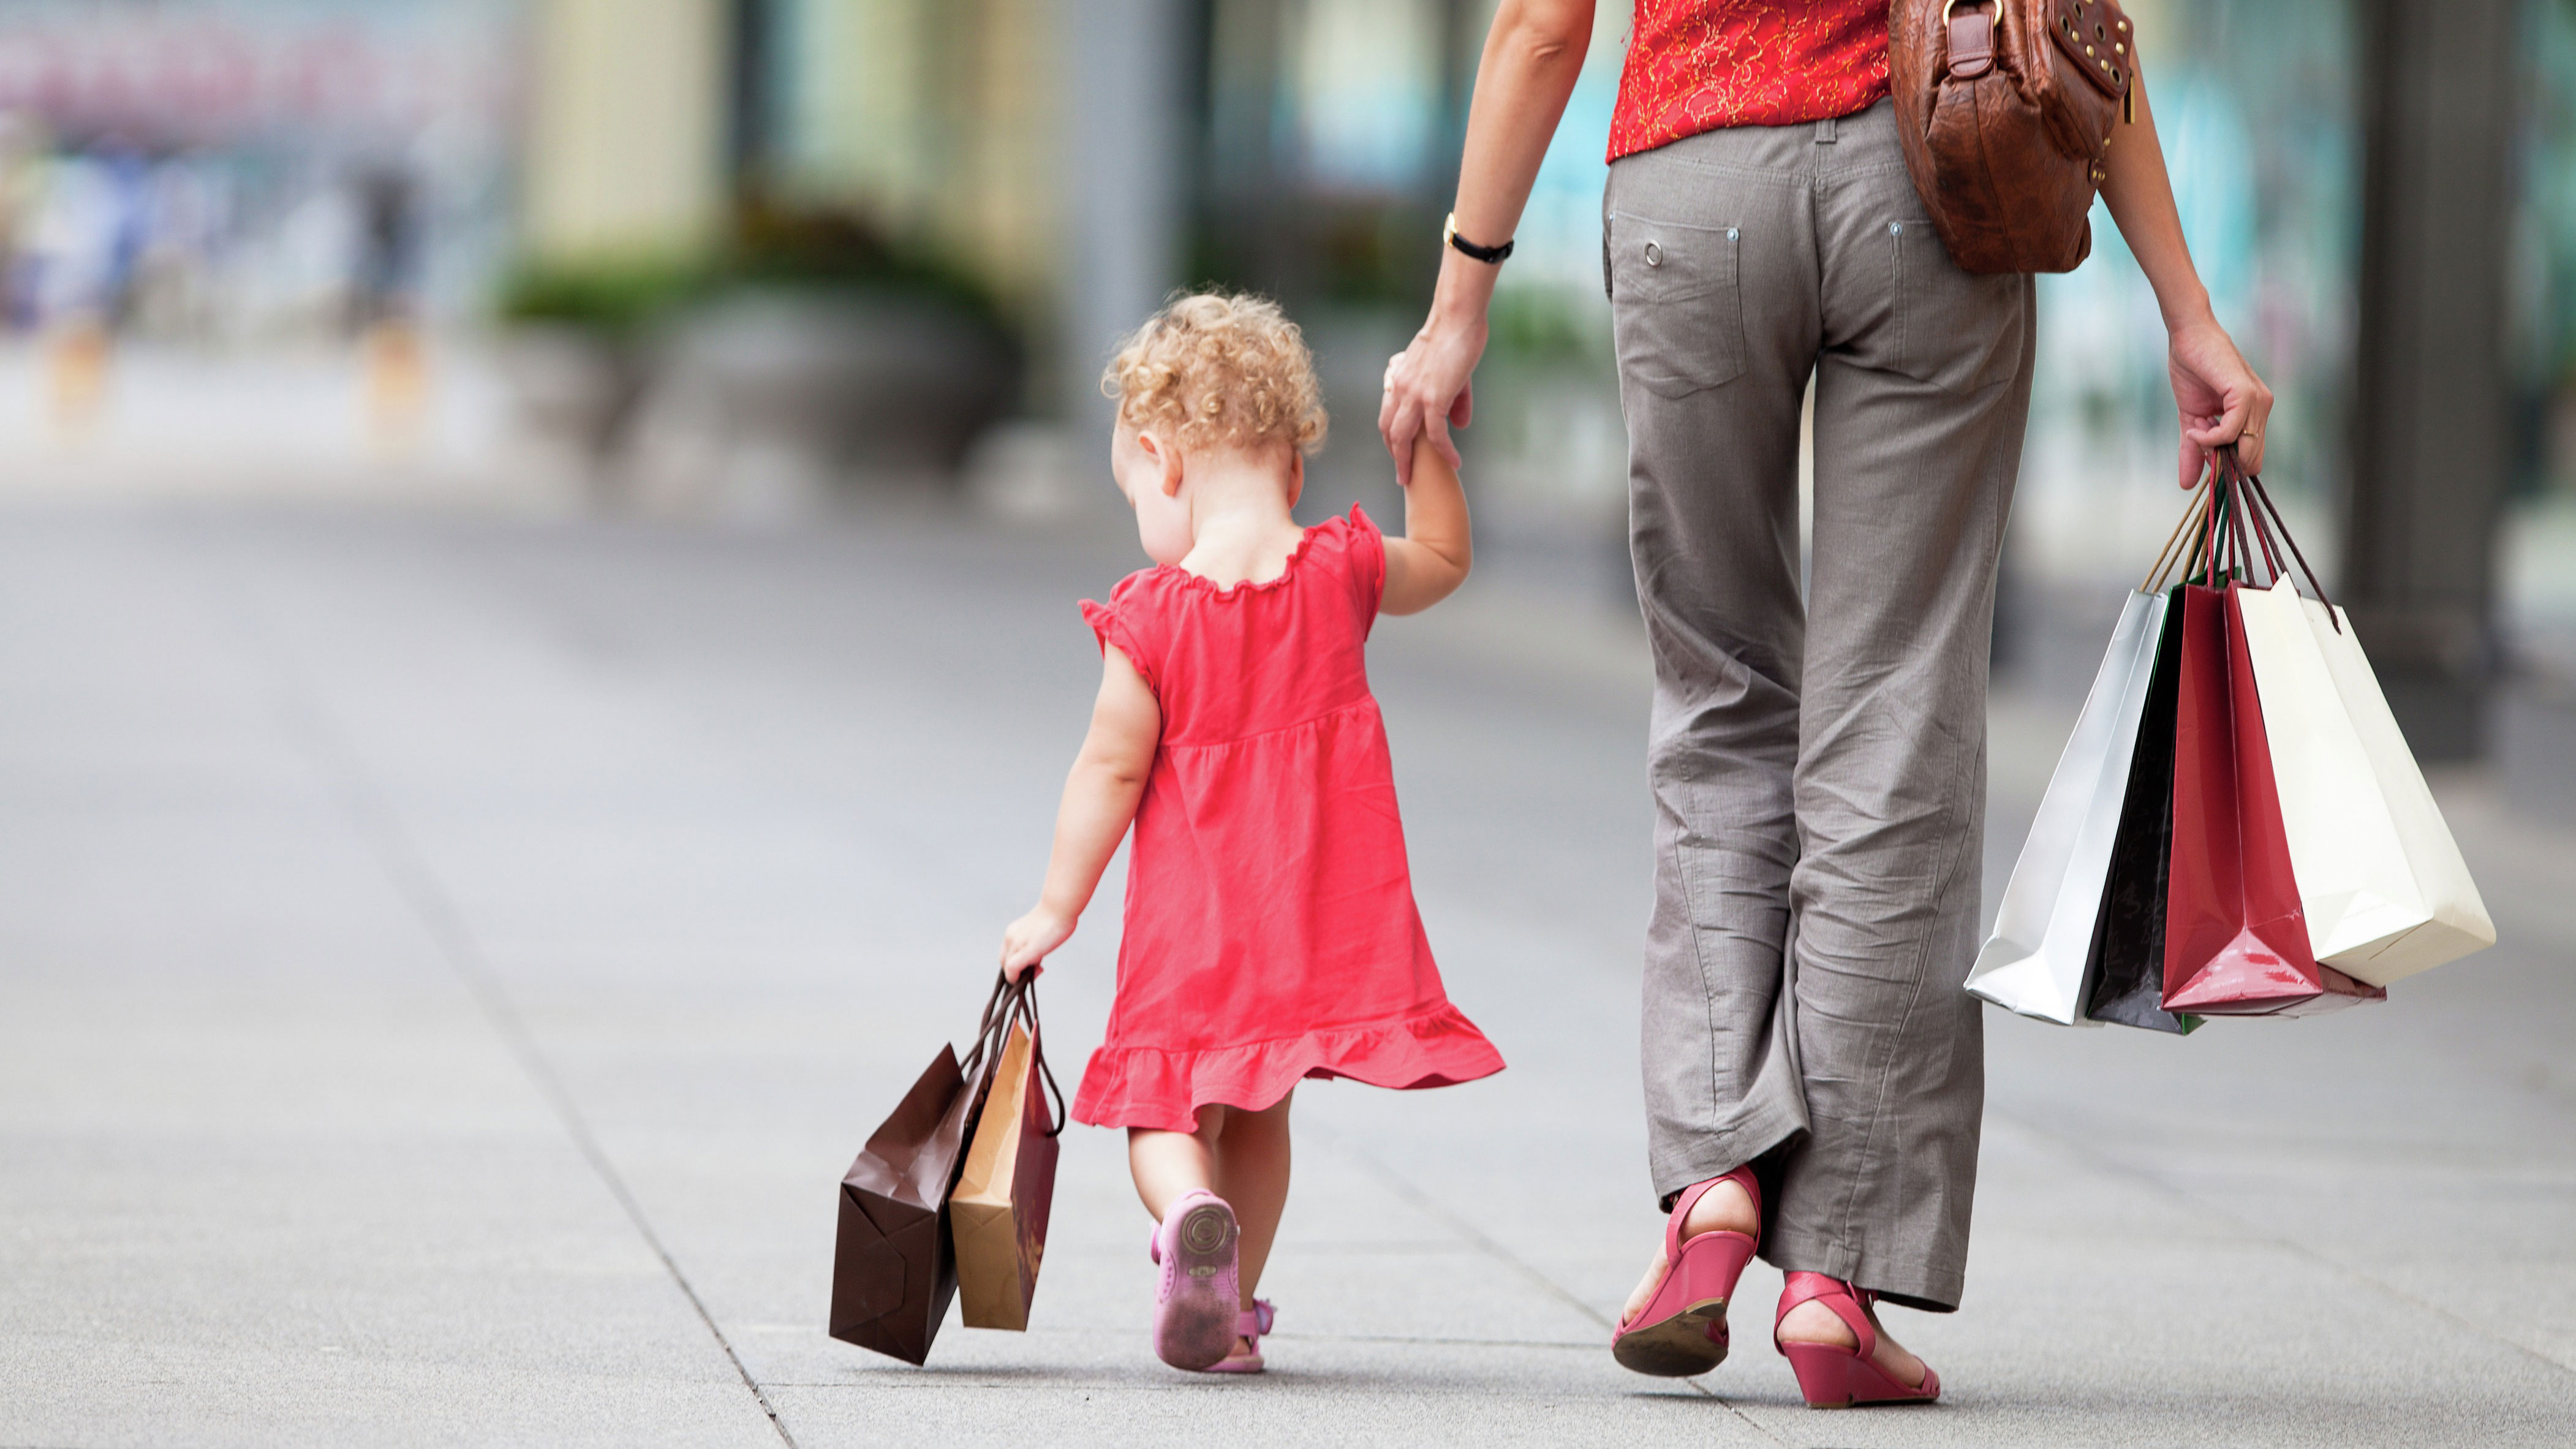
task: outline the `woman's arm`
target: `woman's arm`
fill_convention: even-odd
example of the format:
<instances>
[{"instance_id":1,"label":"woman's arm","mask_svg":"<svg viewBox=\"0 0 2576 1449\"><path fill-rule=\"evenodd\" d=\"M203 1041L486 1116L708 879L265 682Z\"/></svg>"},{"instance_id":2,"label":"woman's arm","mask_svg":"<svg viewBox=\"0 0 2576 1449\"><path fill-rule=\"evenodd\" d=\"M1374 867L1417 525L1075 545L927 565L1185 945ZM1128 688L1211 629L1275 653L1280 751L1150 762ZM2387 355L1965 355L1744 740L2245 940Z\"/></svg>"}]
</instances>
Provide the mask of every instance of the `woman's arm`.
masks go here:
<instances>
[{"instance_id":1,"label":"woman's arm","mask_svg":"<svg viewBox=\"0 0 2576 1449\"><path fill-rule=\"evenodd\" d=\"M1496 246L1513 236L1544 156L1580 72L1593 25L1594 0L1502 0L1489 30L1472 97L1455 208L1457 232L1471 242ZM1499 268L1445 247L1430 316L1407 350L1390 363L1379 425L1404 483L1412 481L1417 439L1426 437L1453 469L1460 457L1447 431L1452 422L1464 427L1473 412L1470 379L1487 341L1486 315Z\"/></svg>"},{"instance_id":2,"label":"woman's arm","mask_svg":"<svg viewBox=\"0 0 2576 1449\"><path fill-rule=\"evenodd\" d=\"M2183 236L2141 71L2132 71L2136 124L2117 127L2108 152L2102 198L2154 290L2169 334L2169 372L2182 427L2178 464L2182 487L2193 488L2203 473L2210 450L2235 441L2247 470L2259 471L2273 394L2242 358L2231 339L2215 319Z\"/></svg>"},{"instance_id":3,"label":"woman's arm","mask_svg":"<svg viewBox=\"0 0 2576 1449\"><path fill-rule=\"evenodd\" d=\"M1449 595L1464 582L1472 565L1471 529L1465 497L1456 470L1429 437L1416 438L1411 479L1406 486L1406 532L1403 537L1385 539L1386 574L1379 611L1403 616L1425 610Z\"/></svg>"},{"instance_id":4,"label":"woman's arm","mask_svg":"<svg viewBox=\"0 0 2576 1449\"><path fill-rule=\"evenodd\" d=\"M1104 648L1104 674L1091 725L1066 784L1040 903L1006 929L1000 959L1005 976L1014 981L1070 938L1109 861L1133 821L1158 745L1161 720L1158 701L1128 658L1115 647Z\"/></svg>"}]
</instances>

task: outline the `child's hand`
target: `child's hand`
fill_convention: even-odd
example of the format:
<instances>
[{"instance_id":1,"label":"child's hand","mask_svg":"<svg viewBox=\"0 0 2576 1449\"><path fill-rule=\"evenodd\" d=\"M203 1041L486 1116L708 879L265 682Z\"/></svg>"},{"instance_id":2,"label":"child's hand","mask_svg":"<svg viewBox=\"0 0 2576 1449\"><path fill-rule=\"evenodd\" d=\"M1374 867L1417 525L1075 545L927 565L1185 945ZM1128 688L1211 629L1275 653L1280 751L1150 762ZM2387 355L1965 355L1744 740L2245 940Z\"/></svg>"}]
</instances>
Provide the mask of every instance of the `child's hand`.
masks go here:
<instances>
[{"instance_id":1,"label":"child's hand","mask_svg":"<svg viewBox=\"0 0 2576 1449\"><path fill-rule=\"evenodd\" d=\"M1074 932L1076 921L1074 917L1041 904L1006 928L1001 955L1001 965L1005 979L1015 982L1038 968L1043 958L1063 944Z\"/></svg>"}]
</instances>

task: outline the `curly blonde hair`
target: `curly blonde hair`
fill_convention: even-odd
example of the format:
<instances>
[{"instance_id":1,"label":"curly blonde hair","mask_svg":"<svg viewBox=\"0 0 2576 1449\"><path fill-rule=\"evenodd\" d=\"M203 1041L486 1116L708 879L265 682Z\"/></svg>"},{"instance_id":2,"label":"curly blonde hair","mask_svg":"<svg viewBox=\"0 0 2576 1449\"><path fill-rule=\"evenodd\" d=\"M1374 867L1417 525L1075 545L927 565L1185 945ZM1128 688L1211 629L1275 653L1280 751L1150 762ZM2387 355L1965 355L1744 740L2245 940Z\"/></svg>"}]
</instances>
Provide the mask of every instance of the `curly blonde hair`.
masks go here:
<instances>
[{"instance_id":1,"label":"curly blonde hair","mask_svg":"<svg viewBox=\"0 0 2576 1449\"><path fill-rule=\"evenodd\" d=\"M1328 424L1312 356L1299 329L1274 301L1259 296L1199 293L1176 296L1124 341L1102 377L1102 391L1117 403L1117 420L1131 427L1162 430L1183 448L1218 447L1251 450L1282 441L1309 455L1323 444Z\"/></svg>"}]
</instances>

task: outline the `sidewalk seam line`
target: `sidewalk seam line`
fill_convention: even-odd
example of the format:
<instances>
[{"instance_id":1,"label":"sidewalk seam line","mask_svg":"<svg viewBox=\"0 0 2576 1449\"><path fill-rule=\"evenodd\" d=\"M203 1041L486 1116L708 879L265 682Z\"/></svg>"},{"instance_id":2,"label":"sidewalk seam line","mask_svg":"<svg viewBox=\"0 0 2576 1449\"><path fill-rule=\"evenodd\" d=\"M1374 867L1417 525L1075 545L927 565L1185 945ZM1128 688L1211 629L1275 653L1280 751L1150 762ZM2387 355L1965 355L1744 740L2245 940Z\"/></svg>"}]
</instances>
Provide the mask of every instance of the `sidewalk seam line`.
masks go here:
<instances>
[{"instance_id":1,"label":"sidewalk seam line","mask_svg":"<svg viewBox=\"0 0 2576 1449\"><path fill-rule=\"evenodd\" d=\"M1466 1239L1469 1243L1606 1329L1616 1325L1586 1302L1502 1245L1468 1220L1456 1214L1345 1135L1329 1128L1318 1130L1309 1123L1308 1134L1321 1136L1327 1145L1354 1160L1397 1195ZM1693 1377L1681 1379L1682 1386L1723 1407L1747 1427L1772 1443L1787 1443L1730 1401Z\"/></svg>"},{"instance_id":2,"label":"sidewalk seam line","mask_svg":"<svg viewBox=\"0 0 2576 1449\"><path fill-rule=\"evenodd\" d=\"M559 1123L702 1322L787 1449L800 1449L775 1405L722 1330L589 1127L569 1091L540 1048L436 875L331 725L319 702L290 682L291 673L247 602L213 589L263 667L285 732L306 751L377 863L436 946L439 953L557 1116Z\"/></svg>"}]
</instances>

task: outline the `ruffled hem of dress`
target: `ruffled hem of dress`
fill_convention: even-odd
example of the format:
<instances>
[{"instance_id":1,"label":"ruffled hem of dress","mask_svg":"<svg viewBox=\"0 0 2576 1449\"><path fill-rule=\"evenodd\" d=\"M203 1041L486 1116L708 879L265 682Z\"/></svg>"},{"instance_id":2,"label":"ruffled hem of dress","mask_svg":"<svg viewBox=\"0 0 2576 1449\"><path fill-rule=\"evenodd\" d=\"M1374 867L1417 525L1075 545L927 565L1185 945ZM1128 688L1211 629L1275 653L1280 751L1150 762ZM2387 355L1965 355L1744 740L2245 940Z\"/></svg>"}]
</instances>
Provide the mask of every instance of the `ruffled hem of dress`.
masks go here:
<instances>
[{"instance_id":1,"label":"ruffled hem of dress","mask_svg":"<svg viewBox=\"0 0 2576 1449\"><path fill-rule=\"evenodd\" d=\"M1431 1012L1396 1021L1314 1031L1301 1036L1228 1047L1193 1050L1103 1046L1092 1055L1070 1113L1074 1120L1093 1125L1194 1132L1198 1108L1215 1103L1259 1111L1279 1103L1302 1079L1344 1077L1393 1090L1422 1089L1459 1084L1499 1072L1505 1065L1497 1050L1454 1005L1444 1004Z\"/></svg>"}]
</instances>

